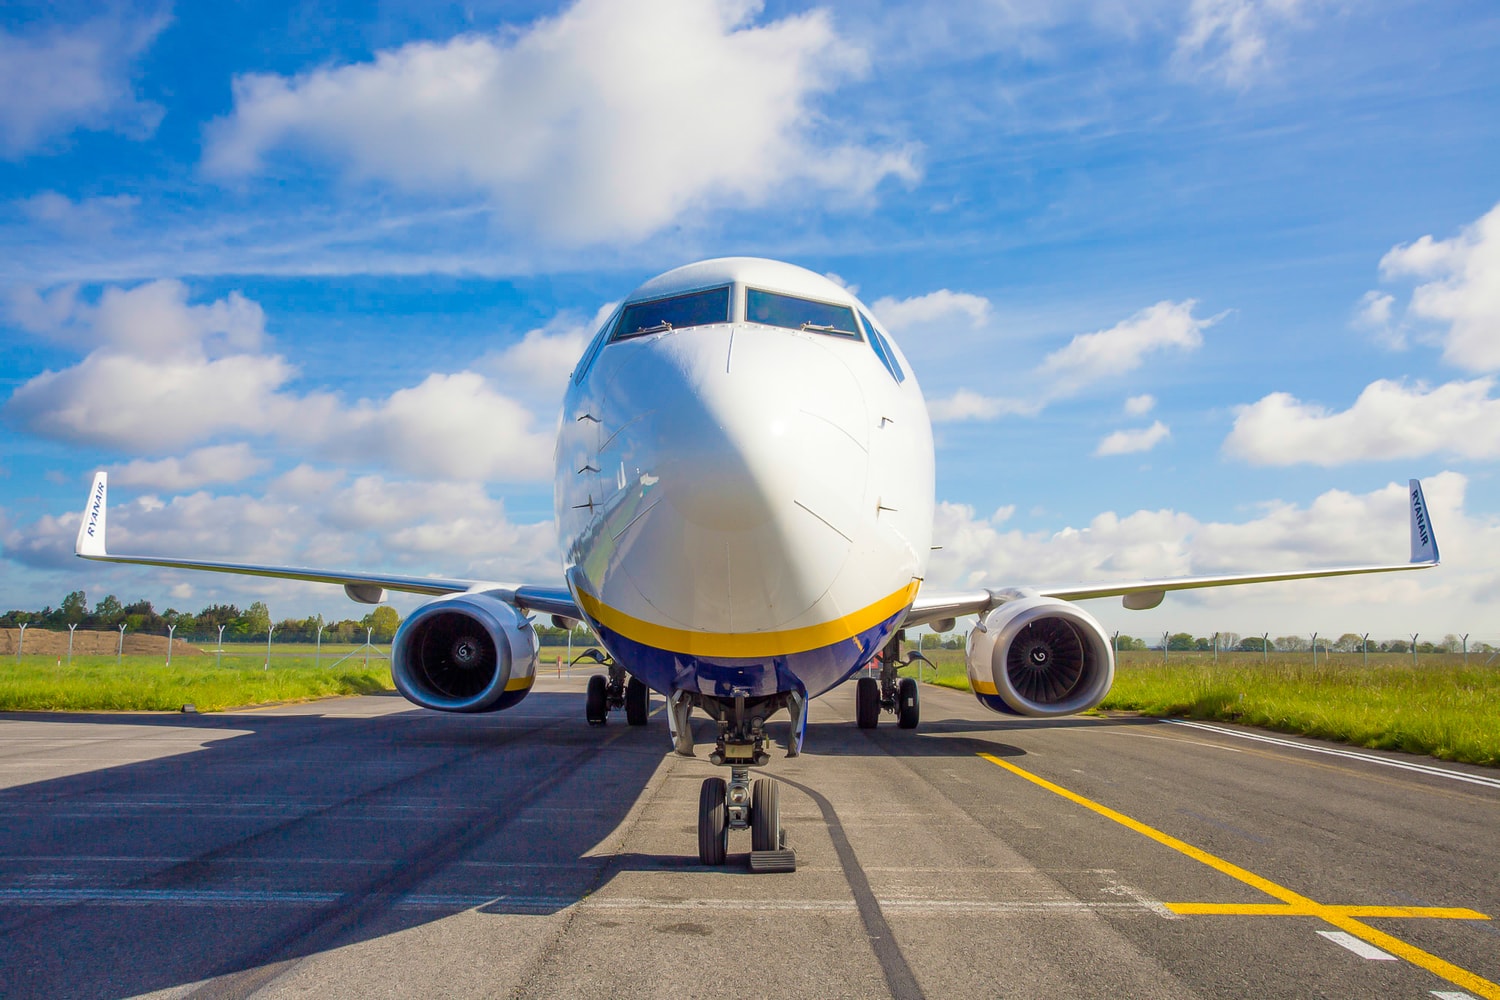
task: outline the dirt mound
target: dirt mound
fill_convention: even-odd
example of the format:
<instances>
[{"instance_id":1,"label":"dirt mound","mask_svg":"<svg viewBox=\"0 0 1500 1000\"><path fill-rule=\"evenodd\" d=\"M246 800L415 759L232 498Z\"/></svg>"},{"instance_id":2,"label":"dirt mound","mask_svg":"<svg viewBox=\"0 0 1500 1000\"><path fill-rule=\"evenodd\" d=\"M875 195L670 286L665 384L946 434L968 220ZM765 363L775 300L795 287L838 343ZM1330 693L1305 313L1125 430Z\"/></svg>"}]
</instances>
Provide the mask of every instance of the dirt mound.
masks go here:
<instances>
[{"instance_id":1,"label":"dirt mound","mask_svg":"<svg viewBox=\"0 0 1500 1000\"><path fill-rule=\"evenodd\" d=\"M0 655L15 655L19 650L24 655L66 656L68 649L69 634L66 630L59 632L46 630L36 627L27 627L23 643L20 629L0 629ZM86 631L80 628L73 635L73 655L115 655L120 648L120 636L118 631ZM132 634L127 632L124 639L123 653L135 655L167 655L168 637L145 634ZM203 649L178 639L172 642L172 655L203 655Z\"/></svg>"}]
</instances>

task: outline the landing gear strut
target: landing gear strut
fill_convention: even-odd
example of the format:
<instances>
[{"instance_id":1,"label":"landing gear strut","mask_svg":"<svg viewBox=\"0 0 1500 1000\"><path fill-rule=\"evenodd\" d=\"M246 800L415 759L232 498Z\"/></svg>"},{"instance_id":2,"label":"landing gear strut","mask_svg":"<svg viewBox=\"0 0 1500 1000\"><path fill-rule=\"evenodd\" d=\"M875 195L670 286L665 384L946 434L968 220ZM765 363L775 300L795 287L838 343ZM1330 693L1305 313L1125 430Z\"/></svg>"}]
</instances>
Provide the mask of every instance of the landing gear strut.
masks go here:
<instances>
[{"instance_id":1,"label":"landing gear strut","mask_svg":"<svg viewBox=\"0 0 1500 1000\"><path fill-rule=\"evenodd\" d=\"M856 724L861 729L876 729L881 710L896 714L899 728L915 729L919 723L920 713L919 687L915 678L899 678L896 671L915 662L931 663L918 651L911 652L904 660L901 656L901 643L904 638L904 631L899 631L891 637L879 656L880 677L861 676L856 682L855 698Z\"/></svg>"},{"instance_id":2,"label":"landing gear strut","mask_svg":"<svg viewBox=\"0 0 1500 1000\"><path fill-rule=\"evenodd\" d=\"M706 778L700 789L698 834L699 858L704 865L717 866L725 863L729 830L751 830L750 869L759 872L788 872L796 870L795 853L786 848L786 837L780 821L779 784L770 778L750 779L750 768L769 764L769 740L765 727L768 716L784 707L793 716L787 756L795 756L799 750L805 722L806 699L794 693L752 698L742 693L728 699L676 691L668 703L677 751L691 756L691 735L686 732L689 710L696 706L711 714L718 726L718 739L709 759L712 764L731 768L728 782L720 777Z\"/></svg>"},{"instance_id":3,"label":"landing gear strut","mask_svg":"<svg viewBox=\"0 0 1500 1000\"><path fill-rule=\"evenodd\" d=\"M585 712L588 723L595 726L605 725L609 711L624 708L628 725L636 726L645 725L649 718L650 690L642 681L630 675L610 657L591 648L586 650L572 661L591 660L605 666L608 672L590 676L587 686Z\"/></svg>"}]
</instances>

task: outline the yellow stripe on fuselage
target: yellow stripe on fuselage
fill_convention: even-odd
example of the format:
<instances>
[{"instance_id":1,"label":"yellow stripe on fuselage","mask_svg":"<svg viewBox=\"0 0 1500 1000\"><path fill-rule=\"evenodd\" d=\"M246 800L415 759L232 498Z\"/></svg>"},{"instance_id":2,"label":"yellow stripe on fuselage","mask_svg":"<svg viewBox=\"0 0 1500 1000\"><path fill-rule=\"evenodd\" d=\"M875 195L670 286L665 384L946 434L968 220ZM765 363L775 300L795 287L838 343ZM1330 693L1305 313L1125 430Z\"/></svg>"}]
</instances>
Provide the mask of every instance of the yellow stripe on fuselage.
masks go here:
<instances>
[{"instance_id":1,"label":"yellow stripe on fuselage","mask_svg":"<svg viewBox=\"0 0 1500 1000\"><path fill-rule=\"evenodd\" d=\"M737 658L773 657L809 651L850 639L892 617L910 605L918 589L918 581L912 581L909 585L866 607L830 622L788 630L747 633L714 633L669 627L638 619L605 605L587 593L579 592L578 597L584 611L600 625L619 633L628 639L661 650L689 655Z\"/></svg>"}]
</instances>

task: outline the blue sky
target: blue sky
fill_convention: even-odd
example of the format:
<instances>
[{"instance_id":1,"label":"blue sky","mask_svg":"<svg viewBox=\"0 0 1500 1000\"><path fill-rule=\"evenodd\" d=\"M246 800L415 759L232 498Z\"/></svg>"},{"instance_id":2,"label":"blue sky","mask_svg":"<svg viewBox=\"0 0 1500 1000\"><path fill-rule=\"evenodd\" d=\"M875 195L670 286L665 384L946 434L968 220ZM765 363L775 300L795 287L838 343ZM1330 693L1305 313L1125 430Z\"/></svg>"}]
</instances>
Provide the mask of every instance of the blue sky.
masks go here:
<instances>
[{"instance_id":1,"label":"blue sky","mask_svg":"<svg viewBox=\"0 0 1500 1000\"><path fill-rule=\"evenodd\" d=\"M584 1L576 4L472 4L460 11L414 3L180 6L7 5L0 31L0 607L40 607L77 588L191 610L213 601L267 600L275 616L360 613L327 588L78 564L70 546L90 472L110 468L114 549L553 582L559 573L551 527L550 445L562 383L599 310L657 272L703 256L754 254L788 259L851 284L897 334L930 400L938 443L937 586L1013 585L1405 559L1404 481L1425 479L1446 561L1434 574L1177 597L1147 614L1094 605L1107 626L1126 631L1460 633L1500 638L1500 391L1500 12L1486 2L1345 4L1312 0L1080 0L1047 4L757 4L743 0Z\"/></svg>"}]
</instances>

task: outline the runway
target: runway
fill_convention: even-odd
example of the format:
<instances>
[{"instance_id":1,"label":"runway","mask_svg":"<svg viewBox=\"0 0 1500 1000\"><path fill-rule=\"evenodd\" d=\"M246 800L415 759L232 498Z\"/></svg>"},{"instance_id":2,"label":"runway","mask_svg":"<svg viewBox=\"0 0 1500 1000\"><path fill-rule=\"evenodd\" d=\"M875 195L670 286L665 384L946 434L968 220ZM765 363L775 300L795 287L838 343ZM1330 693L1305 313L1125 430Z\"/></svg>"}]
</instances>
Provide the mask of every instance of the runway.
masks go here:
<instances>
[{"instance_id":1,"label":"runway","mask_svg":"<svg viewBox=\"0 0 1500 1000\"><path fill-rule=\"evenodd\" d=\"M1125 718L1011 722L985 712L966 694L924 686L921 730L856 729L851 688L814 701L805 754L766 769L783 781L782 818L800 865L796 874L749 875L749 833L731 834L729 865L706 871L696 861L696 804L711 728L697 720L700 760L671 755L659 698L649 727L585 726L581 679L545 679L519 708L487 717L419 711L393 695L215 715L0 715L0 997L251 996L1110 997L1500 997L1499 772L1246 731Z\"/></svg>"}]
</instances>

